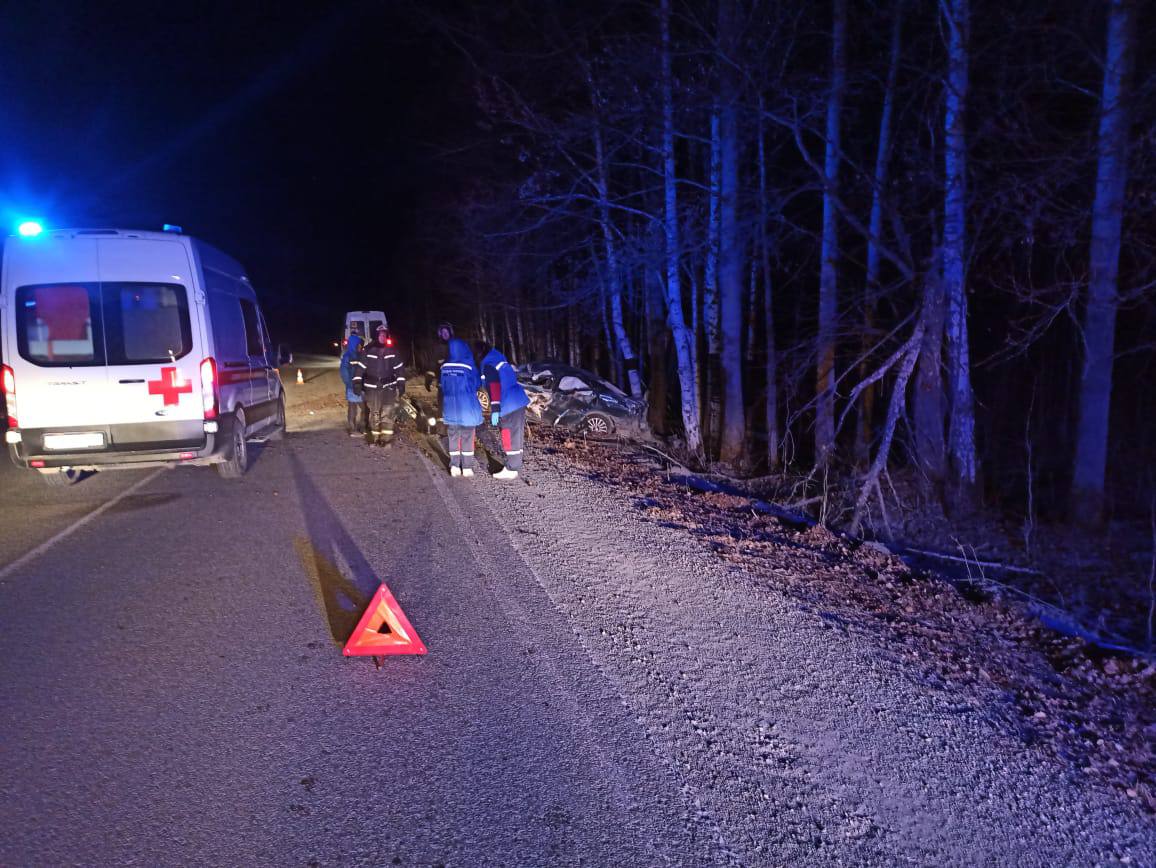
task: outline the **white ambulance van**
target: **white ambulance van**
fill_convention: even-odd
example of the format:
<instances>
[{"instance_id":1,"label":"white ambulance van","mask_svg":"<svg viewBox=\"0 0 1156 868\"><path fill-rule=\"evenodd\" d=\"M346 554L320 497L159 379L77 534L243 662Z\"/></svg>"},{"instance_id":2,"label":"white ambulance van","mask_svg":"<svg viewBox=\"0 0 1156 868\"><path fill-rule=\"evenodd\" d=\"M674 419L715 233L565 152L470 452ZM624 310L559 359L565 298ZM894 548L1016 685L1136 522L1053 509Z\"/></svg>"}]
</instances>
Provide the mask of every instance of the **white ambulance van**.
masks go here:
<instances>
[{"instance_id":1,"label":"white ambulance van","mask_svg":"<svg viewBox=\"0 0 1156 868\"><path fill-rule=\"evenodd\" d=\"M383 311L350 311L346 313L344 332L341 347L342 353L348 344L348 340L355 328L361 337L364 345L374 340L378 326L385 325L388 329L388 322Z\"/></svg>"},{"instance_id":2,"label":"white ambulance van","mask_svg":"<svg viewBox=\"0 0 1156 868\"><path fill-rule=\"evenodd\" d=\"M109 229L46 231L33 237L10 237L4 244L0 291L0 385L7 408L6 442L16 465L38 471L49 484L70 484L84 471L152 466L215 465L223 477L240 478L248 466L247 440L276 439L285 428L285 404L278 366L289 361L285 352L273 346L253 289L240 263L203 242L178 233Z\"/></svg>"}]
</instances>

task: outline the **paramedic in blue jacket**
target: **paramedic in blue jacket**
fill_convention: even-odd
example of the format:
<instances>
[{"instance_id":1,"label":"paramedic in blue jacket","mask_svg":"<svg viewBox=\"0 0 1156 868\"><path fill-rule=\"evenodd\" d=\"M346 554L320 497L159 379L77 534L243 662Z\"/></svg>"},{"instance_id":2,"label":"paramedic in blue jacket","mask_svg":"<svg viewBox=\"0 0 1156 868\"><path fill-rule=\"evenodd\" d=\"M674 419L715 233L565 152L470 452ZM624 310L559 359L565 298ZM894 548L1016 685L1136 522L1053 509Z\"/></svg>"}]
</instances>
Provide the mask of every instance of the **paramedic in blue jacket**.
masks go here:
<instances>
[{"instance_id":1,"label":"paramedic in blue jacket","mask_svg":"<svg viewBox=\"0 0 1156 868\"><path fill-rule=\"evenodd\" d=\"M502 448L507 458L504 469L494 474L494 478L511 480L517 478L522 467L526 412L528 397L517 380L515 368L495 346L482 359L480 364L482 377L490 399L490 420L492 425L500 428Z\"/></svg>"},{"instance_id":2,"label":"paramedic in blue jacket","mask_svg":"<svg viewBox=\"0 0 1156 868\"><path fill-rule=\"evenodd\" d=\"M342 355L340 363L340 374L345 387L347 406L347 432L354 437L361 436L364 432L364 398L354 389L363 379L364 364L359 357L361 338L355 331L349 335L346 349Z\"/></svg>"},{"instance_id":3,"label":"paramedic in blue jacket","mask_svg":"<svg viewBox=\"0 0 1156 868\"><path fill-rule=\"evenodd\" d=\"M474 477L474 444L476 427L483 422L481 406L477 394L480 383L480 377L468 344L459 338L448 337L447 357L440 369L440 388L442 404L442 417L447 429L447 450L449 455L451 476Z\"/></svg>"}]
</instances>

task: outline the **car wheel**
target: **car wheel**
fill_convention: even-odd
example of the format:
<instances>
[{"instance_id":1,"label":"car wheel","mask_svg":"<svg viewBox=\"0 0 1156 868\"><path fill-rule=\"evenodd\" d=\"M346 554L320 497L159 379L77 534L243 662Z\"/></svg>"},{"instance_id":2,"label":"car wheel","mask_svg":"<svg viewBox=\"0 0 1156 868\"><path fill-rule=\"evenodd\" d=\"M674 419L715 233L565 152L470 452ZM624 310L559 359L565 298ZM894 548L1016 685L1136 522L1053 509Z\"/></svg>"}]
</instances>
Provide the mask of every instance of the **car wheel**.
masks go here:
<instances>
[{"instance_id":1,"label":"car wheel","mask_svg":"<svg viewBox=\"0 0 1156 868\"><path fill-rule=\"evenodd\" d=\"M607 437L613 434L614 430L614 425L612 419L608 416L602 413L596 412L591 412L584 416L579 424L579 429L584 433L590 436L597 437Z\"/></svg>"},{"instance_id":2,"label":"car wheel","mask_svg":"<svg viewBox=\"0 0 1156 868\"><path fill-rule=\"evenodd\" d=\"M280 441L283 437L287 429L287 425L284 394L282 394L278 399L273 422L267 440L273 442Z\"/></svg>"},{"instance_id":3,"label":"car wheel","mask_svg":"<svg viewBox=\"0 0 1156 868\"><path fill-rule=\"evenodd\" d=\"M217 469L220 476L227 479L237 479L243 476L247 468L248 461L247 444L245 437L245 420L244 411L239 408L235 412L232 429L232 439L228 456L225 462L217 464Z\"/></svg>"},{"instance_id":4,"label":"car wheel","mask_svg":"<svg viewBox=\"0 0 1156 868\"><path fill-rule=\"evenodd\" d=\"M38 471L45 484L51 487L65 487L70 486L79 481L81 477L81 473L73 468L66 468L56 469L42 469Z\"/></svg>"}]
</instances>

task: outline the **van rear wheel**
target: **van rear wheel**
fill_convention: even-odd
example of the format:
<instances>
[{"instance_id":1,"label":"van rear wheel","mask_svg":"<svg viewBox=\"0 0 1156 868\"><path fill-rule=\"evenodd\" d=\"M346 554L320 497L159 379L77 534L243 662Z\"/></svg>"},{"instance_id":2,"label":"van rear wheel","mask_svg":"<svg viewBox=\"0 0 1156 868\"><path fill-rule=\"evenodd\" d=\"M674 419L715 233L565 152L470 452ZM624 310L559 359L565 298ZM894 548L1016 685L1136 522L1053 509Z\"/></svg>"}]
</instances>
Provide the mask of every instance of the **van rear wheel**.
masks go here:
<instances>
[{"instance_id":1,"label":"van rear wheel","mask_svg":"<svg viewBox=\"0 0 1156 868\"><path fill-rule=\"evenodd\" d=\"M232 429L232 441L230 445L229 455L225 461L216 465L220 476L227 479L237 479L243 476L247 469L248 460L247 445L245 434L245 418L244 411L239 408L235 411Z\"/></svg>"},{"instance_id":2,"label":"van rear wheel","mask_svg":"<svg viewBox=\"0 0 1156 868\"><path fill-rule=\"evenodd\" d=\"M45 484L51 487L65 487L70 486L78 482L81 476L80 472L74 469L68 467L56 469L41 469L38 471Z\"/></svg>"}]
</instances>

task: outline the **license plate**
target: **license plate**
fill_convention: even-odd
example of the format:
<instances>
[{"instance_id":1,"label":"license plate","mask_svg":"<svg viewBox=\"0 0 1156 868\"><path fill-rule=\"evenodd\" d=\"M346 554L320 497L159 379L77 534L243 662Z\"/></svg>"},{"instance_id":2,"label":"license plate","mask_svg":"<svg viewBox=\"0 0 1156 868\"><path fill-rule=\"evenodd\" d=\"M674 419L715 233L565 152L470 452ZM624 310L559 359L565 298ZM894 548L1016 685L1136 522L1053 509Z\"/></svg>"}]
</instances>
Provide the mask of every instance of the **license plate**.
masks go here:
<instances>
[{"instance_id":1,"label":"license plate","mask_svg":"<svg viewBox=\"0 0 1156 868\"><path fill-rule=\"evenodd\" d=\"M78 432L76 433L65 433L45 434L43 440L45 450L60 450L94 448L104 447L104 434L100 432Z\"/></svg>"}]
</instances>

